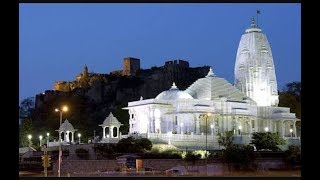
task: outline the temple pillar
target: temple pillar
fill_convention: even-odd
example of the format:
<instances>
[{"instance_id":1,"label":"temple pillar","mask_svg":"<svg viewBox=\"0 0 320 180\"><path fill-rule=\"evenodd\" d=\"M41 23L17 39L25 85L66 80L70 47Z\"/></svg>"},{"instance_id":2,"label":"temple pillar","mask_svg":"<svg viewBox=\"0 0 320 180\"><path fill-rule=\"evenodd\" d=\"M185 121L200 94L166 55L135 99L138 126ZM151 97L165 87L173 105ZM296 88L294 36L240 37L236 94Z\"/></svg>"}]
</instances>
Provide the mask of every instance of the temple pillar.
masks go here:
<instances>
[{"instance_id":1,"label":"temple pillar","mask_svg":"<svg viewBox=\"0 0 320 180\"><path fill-rule=\"evenodd\" d=\"M105 128L107 127L102 127L103 129L103 140L105 137Z\"/></svg>"},{"instance_id":2,"label":"temple pillar","mask_svg":"<svg viewBox=\"0 0 320 180\"><path fill-rule=\"evenodd\" d=\"M67 142L67 133L68 132L64 131L64 141Z\"/></svg>"},{"instance_id":3,"label":"temple pillar","mask_svg":"<svg viewBox=\"0 0 320 180\"><path fill-rule=\"evenodd\" d=\"M294 121L293 124L293 130L294 136L292 137L297 137L296 130L296 121Z\"/></svg>"},{"instance_id":4,"label":"temple pillar","mask_svg":"<svg viewBox=\"0 0 320 180\"><path fill-rule=\"evenodd\" d=\"M285 123L282 119L281 124L281 134L284 138L285 134Z\"/></svg>"},{"instance_id":5,"label":"temple pillar","mask_svg":"<svg viewBox=\"0 0 320 180\"><path fill-rule=\"evenodd\" d=\"M119 127L116 127L117 131L117 139L119 136Z\"/></svg>"},{"instance_id":6,"label":"temple pillar","mask_svg":"<svg viewBox=\"0 0 320 180\"><path fill-rule=\"evenodd\" d=\"M74 132L71 132L72 136L72 140L71 141L73 144L74 140Z\"/></svg>"},{"instance_id":7,"label":"temple pillar","mask_svg":"<svg viewBox=\"0 0 320 180\"><path fill-rule=\"evenodd\" d=\"M61 136L61 131L59 131L59 142L61 142L62 141Z\"/></svg>"},{"instance_id":8,"label":"temple pillar","mask_svg":"<svg viewBox=\"0 0 320 180\"><path fill-rule=\"evenodd\" d=\"M66 138L67 136L66 141L69 142L70 142L69 133L71 132L67 131L66 134Z\"/></svg>"},{"instance_id":9,"label":"temple pillar","mask_svg":"<svg viewBox=\"0 0 320 180\"><path fill-rule=\"evenodd\" d=\"M110 138L113 138L113 126L110 126L109 129Z\"/></svg>"},{"instance_id":10,"label":"temple pillar","mask_svg":"<svg viewBox=\"0 0 320 180\"><path fill-rule=\"evenodd\" d=\"M196 116L196 134L200 134L200 116L198 119Z\"/></svg>"}]
</instances>

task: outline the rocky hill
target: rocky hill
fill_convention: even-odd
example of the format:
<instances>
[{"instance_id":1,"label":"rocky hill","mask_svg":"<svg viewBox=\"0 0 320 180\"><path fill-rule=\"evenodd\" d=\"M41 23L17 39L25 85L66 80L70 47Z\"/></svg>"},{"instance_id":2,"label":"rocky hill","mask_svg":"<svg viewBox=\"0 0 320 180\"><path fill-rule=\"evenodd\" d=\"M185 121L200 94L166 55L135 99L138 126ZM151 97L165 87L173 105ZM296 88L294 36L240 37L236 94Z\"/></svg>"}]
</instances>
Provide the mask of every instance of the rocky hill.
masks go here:
<instances>
[{"instance_id":1,"label":"rocky hill","mask_svg":"<svg viewBox=\"0 0 320 180\"><path fill-rule=\"evenodd\" d=\"M160 67L153 67L150 69L140 69L136 71L135 75L127 76L116 74L88 74L87 77L83 76L78 82L70 82L77 85L72 88L66 87L62 90L49 90L42 94L36 95L35 110L35 117L33 126L43 132L48 131L52 134L57 134L54 130L58 129L59 123L59 114L54 111L55 108L60 107L65 104L69 107L70 111L63 113L63 119L67 118L80 133L85 137L89 138L93 136L94 132L101 136L103 129L97 125L101 124L111 111L123 125L120 129L123 135L128 133L128 122L129 116L127 111L121 109L127 106L128 102L139 100L141 96L145 99L154 98L161 92L170 88L174 81L180 90L184 90L196 80L205 76L209 70L209 66L199 67L189 67L189 64L184 61L180 64L179 61L171 61Z\"/></svg>"}]
</instances>

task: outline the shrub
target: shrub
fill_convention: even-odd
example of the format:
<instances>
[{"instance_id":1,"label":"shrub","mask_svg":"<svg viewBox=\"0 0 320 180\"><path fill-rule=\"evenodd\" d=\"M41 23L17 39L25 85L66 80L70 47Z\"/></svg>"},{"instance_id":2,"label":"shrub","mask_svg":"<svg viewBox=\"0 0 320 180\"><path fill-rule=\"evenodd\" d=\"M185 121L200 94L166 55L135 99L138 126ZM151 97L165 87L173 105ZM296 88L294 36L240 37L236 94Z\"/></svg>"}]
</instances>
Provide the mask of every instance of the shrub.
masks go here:
<instances>
[{"instance_id":1,"label":"shrub","mask_svg":"<svg viewBox=\"0 0 320 180\"><path fill-rule=\"evenodd\" d=\"M188 161L192 161L193 162L197 160L201 159L201 154L197 154L191 151L187 151L189 152L186 152L184 159L184 160Z\"/></svg>"},{"instance_id":2,"label":"shrub","mask_svg":"<svg viewBox=\"0 0 320 180\"><path fill-rule=\"evenodd\" d=\"M89 151L87 149L79 148L75 150L77 156L82 159L87 159L85 160L89 159Z\"/></svg>"},{"instance_id":3,"label":"shrub","mask_svg":"<svg viewBox=\"0 0 320 180\"><path fill-rule=\"evenodd\" d=\"M134 137L130 137L122 139L117 143L117 144L116 148L118 153L142 153L146 151L147 150L151 150L152 146L152 144L150 140L145 138L137 139L132 138Z\"/></svg>"},{"instance_id":4,"label":"shrub","mask_svg":"<svg viewBox=\"0 0 320 180\"><path fill-rule=\"evenodd\" d=\"M109 158L113 156L113 155L116 151L116 145L112 144L95 144L94 146L94 150L97 155L100 156L104 157L105 158Z\"/></svg>"},{"instance_id":5,"label":"shrub","mask_svg":"<svg viewBox=\"0 0 320 180\"><path fill-rule=\"evenodd\" d=\"M149 152L145 153L142 155L144 159L181 159L181 154L176 153L164 152Z\"/></svg>"},{"instance_id":6,"label":"shrub","mask_svg":"<svg viewBox=\"0 0 320 180\"><path fill-rule=\"evenodd\" d=\"M265 132L256 132L252 134L252 140L251 144L254 144L257 149L257 150L268 149L273 151L277 151L281 149L277 146L285 144L285 140L277 133Z\"/></svg>"},{"instance_id":7,"label":"shrub","mask_svg":"<svg viewBox=\"0 0 320 180\"><path fill-rule=\"evenodd\" d=\"M301 148L300 146L290 145L288 149L288 150L285 151L285 159L287 162L288 163L292 165L292 166L301 165Z\"/></svg>"},{"instance_id":8,"label":"shrub","mask_svg":"<svg viewBox=\"0 0 320 180\"><path fill-rule=\"evenodd\" d=\"M231 164L233 164L235 168L240 169L252 169L254 166L255 155L253 147L249 145L232 145L228 147L223 151L223 158L224 162Z\"/></svg>"}]
</instances>

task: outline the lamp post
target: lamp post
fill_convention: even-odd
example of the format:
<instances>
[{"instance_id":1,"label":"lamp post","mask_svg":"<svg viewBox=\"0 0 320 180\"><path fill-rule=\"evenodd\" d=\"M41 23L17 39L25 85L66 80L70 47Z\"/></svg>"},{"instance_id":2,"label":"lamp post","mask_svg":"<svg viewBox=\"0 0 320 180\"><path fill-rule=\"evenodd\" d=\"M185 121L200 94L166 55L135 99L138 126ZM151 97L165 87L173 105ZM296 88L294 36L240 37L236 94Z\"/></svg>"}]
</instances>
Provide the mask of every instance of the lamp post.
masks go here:
<instances>
[{"instance_id":1,"label":"lamp post","mask_svg":"<svg viewBox=\"0 0 320 180\"><path fill-rule=\"evenodd\" d=\"M183 133L183 123L181 123L180 126L181 126L180 130L181 136Z\"/></svg>"},{"instance_id":2,"label":"lamp post","mask_svg":"<svg viewBox=\"0 0 320 180\"><path fill-rule=\"evenodd\" d=\"M266 126L264 130L267 132L269 131L269 128L267 127Z\"/></svg>"},{"instance_id":3,"label":"lamp post","mask_svg":"<svg viewBox=\"0 0 320 180\"><path fill-rule=\"evenodd\" d=\"M41 134L39 137L39 147L41 147L41 141L43 137Z\"/></svg>"},{"instance_id":4,"label":"lamp post","mask_svg":"<svg viewBox=\"0 0 320 180\"><path fill-rule=\"evenodd\" d=\"M47 147L49 147L49 137L50 133L47 133Z\"/></svg>"},{"instance_id":5,"label":"lamp post","mask_svg":"<svg viewBox=\"0 0 320 180\"><path fill-rule=\"evenodd\" d=\"M31 141L32 137L33 136L29 134L28 137L29 143L29 147L31 147L32 143Z\"/></svg>"},{"instance_id":6,"label":"lamp post","mask_svg":"<svg viewBox=\"0 0 320 180\"><path fill-rule=\"evenodd\" d=\"M79 143L80 144L81 140L80 142L81 135L82 134L78 133Z\"/></svg>"},{"instance_id":7,"label":"lamp post","mask_svg":"<svg viewBox=\"0 0 320 180\"><path fill-rule=\"evenodd\" d=\"M210 125L211 129L211 131L212 137L214 134L214 129L213 131L214 125L212 124Z\"/></svg>"},{"instance_id":8,"label":"lamp post","mask_svg":"<svg viewBox=\"0 0 320 180\"><path fill-rule=\"evenodd\" d=\"M58 163L58 176L59 178L61 174L60 173L61 167L62 153L61 144L60 131L59 134L59 156L58 160L59 158ZM59 128L61 127L62 121L62 114L63 112L67 112L68 111L68 107L66 106L64 106L60 109L56 108L55 111L55 112L59 112L60 114L60 124Z\"/></svg>"},{"instance_id":9,"label":"lamp post","mask_svg":"<svg viewBox=\"0 0 320 180\"><path fill-rule=\"evenodd\" d=\"M293 136L293 129L290 129L291 139Z\"/></svg>"}]
</instances>

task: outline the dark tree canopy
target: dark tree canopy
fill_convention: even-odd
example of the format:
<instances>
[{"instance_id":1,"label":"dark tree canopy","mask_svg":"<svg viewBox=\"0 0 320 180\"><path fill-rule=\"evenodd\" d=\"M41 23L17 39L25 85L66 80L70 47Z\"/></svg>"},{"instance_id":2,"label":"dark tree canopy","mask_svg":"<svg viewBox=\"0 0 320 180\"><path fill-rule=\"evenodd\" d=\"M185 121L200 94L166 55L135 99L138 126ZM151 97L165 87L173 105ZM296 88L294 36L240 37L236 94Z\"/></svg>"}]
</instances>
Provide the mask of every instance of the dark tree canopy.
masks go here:
<instances>
[{"instance_id":1,"label":"dark tree canopy","mask_svg":"<svg viewBox=\"0 0 320 180\"><path fill-rule=\"evenodd\" d=\"M33 128L32 127L32 120L30 119L25 119L23 120L22 120L19 133L19 146L22 147L27 147L29 145L29 141L27 136L30 134L31 136Z\"/></svg>"},{"instance_id":2,"label":"dark tree canopy","mask_svg":"<svg viewBox=\"0 0 320 180\"><path fill-rule=\"evenodd\" d=\"M293 82L291 83L287 83L283 90L283 92L289 93L298 97L302 96L301 95L301 82Z\"/></svg>"},{"instance_id":3,"label":"dark tree canopy","mask_svg":"<svg viewBox=\"0 0 320 180\"><path fill-rule=\"evenodd\" d=\"M283 145L285 144L285 140L277 133L265 132L256 132L252 134L252 140L251 144L254 144L258 150L266 149L274 151L280 150L279 149L278 145Z\"/></svg>"},{"instance_id":4,"label":"dark tree canopy","mask_svg":"<svg viewBox=\"0 0 320 180\"><path fill-rule=\"evenodd\" d=\"M282 107L288 107L290 108L290 112L295 113L297 118L301 119L301 83L299 82L291 82L293 83L288 83L283 90L284 91L279 92L279 106Z\"/></svg>"},{"instance_id":5,"label":"dark tree canopy","mask_svg":"<svg viewBox=\"0 0 320 180\"><path fill-rule=\"evenodd\" d=\"M33 97L29 97L25 99L20 103L19 110L19 117L20 119L31 118L33 112L35 107L34 108L35 104L34 99Z\"/></svg>"},{"instance_id":6,"label":"dark tree canopy","mask_svg":"<svg viewBox=\"0 0 320 180\"><path fill-rule=\"evenodd\" d=\"M233 131L227 131L222 134L220 133L217 135L219 136L218 138L218 142L220 146L223 146L227 148L228 147L232 145L233 141L233 135L234 135Z\"/></svg>"}]
</instances>

